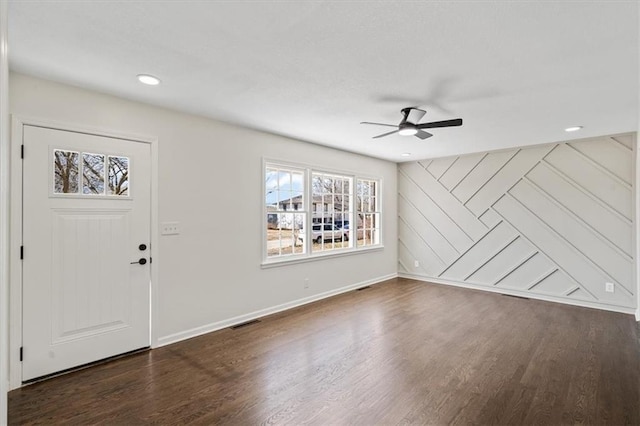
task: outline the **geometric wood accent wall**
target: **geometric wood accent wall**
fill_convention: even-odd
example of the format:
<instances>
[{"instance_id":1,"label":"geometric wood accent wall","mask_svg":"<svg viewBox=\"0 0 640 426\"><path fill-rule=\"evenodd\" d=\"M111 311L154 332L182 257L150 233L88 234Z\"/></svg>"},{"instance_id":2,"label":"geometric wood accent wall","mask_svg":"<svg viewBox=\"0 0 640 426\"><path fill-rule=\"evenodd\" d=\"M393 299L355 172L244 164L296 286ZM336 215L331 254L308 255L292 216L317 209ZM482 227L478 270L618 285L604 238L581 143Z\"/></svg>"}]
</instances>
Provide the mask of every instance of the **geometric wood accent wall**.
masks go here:
<instances>
[{"instance_id":1,"label":"geometric wood accent wall","mask_svg":"<svg viewBox=\"0 0 640 426\"><path fill-rule=\"evenodd\" d=\"M572 142L407 163L399 165L399 249L399 272L482 288L502 289L515 294L541 295L561 302L570 300L608 307L635 308L638 290L634 281L633 211L635 135L619 135ZM606 282L615 283L615 291L611 293L605 291Z\"/></svg>"}]
</instances>

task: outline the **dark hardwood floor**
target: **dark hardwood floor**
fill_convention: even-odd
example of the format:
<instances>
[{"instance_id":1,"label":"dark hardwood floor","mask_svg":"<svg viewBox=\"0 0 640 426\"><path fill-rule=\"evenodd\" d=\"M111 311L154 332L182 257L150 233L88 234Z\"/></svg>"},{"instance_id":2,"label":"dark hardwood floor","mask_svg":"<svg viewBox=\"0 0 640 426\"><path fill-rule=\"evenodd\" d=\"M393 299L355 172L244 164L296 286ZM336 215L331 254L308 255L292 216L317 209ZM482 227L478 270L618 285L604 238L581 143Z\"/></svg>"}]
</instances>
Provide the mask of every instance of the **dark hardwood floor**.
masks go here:
<instances>
[{"instance_id":1,"label":"dark hardwood floor","mask_svg":"<svg viewBox=\"0 0 640 426\"><path fill-rule=\"evenodd\" d=\"M9 398L9 424L56 423L87 424L185 424L350 424L361 425L384 424L640 424L640 349L638 328L633 316L400 279L395 279L361 291L355 291L269 317L256 324L234 330L227 329L154 350L144 352L11 391Z\"/></svg>"}]
</instances>

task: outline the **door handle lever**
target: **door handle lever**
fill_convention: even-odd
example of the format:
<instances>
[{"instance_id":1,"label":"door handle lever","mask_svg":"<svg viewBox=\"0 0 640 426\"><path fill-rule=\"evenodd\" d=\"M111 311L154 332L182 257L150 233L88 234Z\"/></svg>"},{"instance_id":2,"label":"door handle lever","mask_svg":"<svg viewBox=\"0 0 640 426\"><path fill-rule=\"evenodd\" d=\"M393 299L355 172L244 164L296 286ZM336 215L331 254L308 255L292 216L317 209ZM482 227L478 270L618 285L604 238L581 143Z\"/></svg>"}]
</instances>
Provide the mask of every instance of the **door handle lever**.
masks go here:
<instances>
[{"instance_id":1,"label":"door handle lever","mask_svg":"<svg viewBox=\"0 0 640 426\"><path fill-rule=\"evenodd\" d=\"M131 264L136 264L145 265L147 262L148 261L144 258L140 258L139 260L135 262L131 262Z\"/></svg>"}]
</instances>

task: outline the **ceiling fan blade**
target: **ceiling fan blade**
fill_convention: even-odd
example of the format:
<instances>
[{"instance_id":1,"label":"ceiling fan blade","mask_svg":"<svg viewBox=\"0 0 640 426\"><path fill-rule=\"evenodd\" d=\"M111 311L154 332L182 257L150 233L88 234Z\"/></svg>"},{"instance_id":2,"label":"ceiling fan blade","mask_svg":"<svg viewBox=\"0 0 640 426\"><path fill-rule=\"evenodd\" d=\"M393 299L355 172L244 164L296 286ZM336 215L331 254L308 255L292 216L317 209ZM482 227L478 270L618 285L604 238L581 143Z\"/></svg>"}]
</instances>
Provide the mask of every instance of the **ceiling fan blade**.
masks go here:
<instances>
[{"instance_id":1,"label":"ceiling fan blade","mask_svg":"<svg viewBox=\"0 0 640 426\"><path fill-rule=\"evenodd\" d=\"M391 135L398 132L400 130L394 130L394 131L378 135L373 137L374 138L381 138L386 136Z\"/></svg>"},{"instance_id":2,"label":"ceiling fan blade","mask_svg":"<svg viewBox=\"0 0 640 426\"><path fill-rule=\"evenodd\" d=\"M421 130L417 130L419 131L414 135L417 137L423 140L433 136L432 134Z\"/></svg>"},{"instance_id":3,"label":"ceiling fan blade","mask_svg":"<svg viewBox=\"0 0 640 426\"><path fill-rule=\"evenodd\" d=\"M415 127L419 129L431 128L452 127L456 126L460 126L463 124L463 120L460 118L456 119L448 120L419 124Z\"/></svg>"},{"instance_id":4,"label":"ceiling fan blade","mask_svg":"<svg viewBox=\"0 0 640 426\"><path fill-rule=\"evenodd\" d=\"M386 124L382 123L368 122L362 122L359 124L377 125L381 126L394 127L399 127L396 125Z\"/></svg>"}]
</instances>

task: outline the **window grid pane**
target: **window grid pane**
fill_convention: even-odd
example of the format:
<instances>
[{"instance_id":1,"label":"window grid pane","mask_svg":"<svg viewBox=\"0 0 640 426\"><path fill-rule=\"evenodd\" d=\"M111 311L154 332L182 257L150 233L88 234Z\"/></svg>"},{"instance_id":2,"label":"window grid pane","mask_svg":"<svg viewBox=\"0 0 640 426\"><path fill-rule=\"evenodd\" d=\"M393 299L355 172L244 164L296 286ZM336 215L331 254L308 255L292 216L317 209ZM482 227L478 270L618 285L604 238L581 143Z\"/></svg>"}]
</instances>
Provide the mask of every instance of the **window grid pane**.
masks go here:
<instances>
[{"instance_id":1,"label":"window grid pane","mask_svg":"<svg viewBox=\"0 0 640 426\"><path fill-rule=\"evenodd\" d=\"M82 153L83 161L83 165L82 169L83 179L83 194L87 194L104 195L105 191L105 156L100 154Z\"/></svg>"},{"instance_id":2,"label":"window grid pane","mask_svg":"<svg viewBox=\"0 0 640 426\"><path fill-rule=\"evenodd\" d=\"M53 161L54 163L54 179L53 192L56 194L78 193L79 187L79 152L56 149L55 148Z\"/></svg>"},{"instance_id":3,"label":"window grid pane","mask_svg":"<svg viewBox=\"0 0 640 426\"><path fill-rule=\"evenodd\" d=\"M129 158L117 156L108 156L108 195L129 197Z\"/></svg>"},{"instance_id":4,"label":"window grid pane","mask_svg":"<svg viewBox=\"0 0 640 426\"><path fill-rule=\"evenodd\" d=\"M305 209L304 190L304 170L294 168L280 167L273 165L268 165L265 169L265 199L267 232L266 233L266 258L273 258L305 254L304 231L304 225L307 217Z\"/></svg>"},{"instance_id":5,"label":"window grid pane","mask_svg":"<svg viewBox=\"0 0 640 426\"><path fill-rule=\"evenodd\" d=\"M357 184L358 210L356 215L357 225L357 246L361 247L366 246L376 245L380 244L380 218L379 209L378 188L379 184L377 180L358 179Z\"/></svg>"},{"instance_id":6,"label":"window grid pane","mask_svg":"<svg viewBox=\"0 0 640 426\"><path fill-rule=\"evenodd\" d=\"M348 176L316 172L312 172L312 194L313 204L322 206L313 210L311 237L312 241L312 253L324 252L352 247L353 243L349 241L349 230L342 228L348 224L351 213L345 188L350 188L352 178Z\"/></svg>"}]
</instances>

